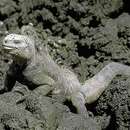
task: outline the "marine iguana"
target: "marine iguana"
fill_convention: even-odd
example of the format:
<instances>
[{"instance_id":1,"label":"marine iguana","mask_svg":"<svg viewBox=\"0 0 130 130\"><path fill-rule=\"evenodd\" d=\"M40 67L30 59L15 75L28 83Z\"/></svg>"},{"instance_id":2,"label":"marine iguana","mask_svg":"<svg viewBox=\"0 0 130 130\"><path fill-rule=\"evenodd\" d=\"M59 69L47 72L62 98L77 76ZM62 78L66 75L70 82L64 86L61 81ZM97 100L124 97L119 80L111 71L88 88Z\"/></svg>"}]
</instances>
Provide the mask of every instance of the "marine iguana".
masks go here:
<instances>
[{"instance_id":1,"label":"marine iguana","mask_svg":"<svg viewBox=\"0 0 130 130\"><path fill-rule=\"evenodd\" d=\"M14 85L16 80L23 84L28 86L29 89L34 89L42 85L47 85L56 86L60 92L64 93L67 99L72 101L73 105L77 108L77 112L86 116L88 116L88 113L85 104L89 104L97 100L99 97L108 86L108 85L116 75L120 74L130 76L130 68L129 66L114 62L112 62L107 65L98 73L95 76L88 80L82 85L79 81L76 75L71 71L69 69L63 68L56 64L45 48L43 47L38 46L38 42L42 42L39 39L35 30L32 26L24 26L22 29L21 34L10 34L5 37L3 41L3 48L8 54L12 55L13 63L11 64L5 80L5 86L3 90L1 90L1 92L10 91Z\"/></svg>"}]
</instances>

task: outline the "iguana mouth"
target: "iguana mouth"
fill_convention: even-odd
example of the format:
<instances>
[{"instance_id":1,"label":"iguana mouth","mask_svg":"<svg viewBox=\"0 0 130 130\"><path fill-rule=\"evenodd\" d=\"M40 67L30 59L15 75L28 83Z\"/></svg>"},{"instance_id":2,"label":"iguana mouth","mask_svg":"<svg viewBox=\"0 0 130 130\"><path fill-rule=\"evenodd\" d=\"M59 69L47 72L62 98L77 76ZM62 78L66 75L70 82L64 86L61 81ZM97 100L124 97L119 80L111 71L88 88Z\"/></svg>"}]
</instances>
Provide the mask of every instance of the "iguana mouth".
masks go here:
<instances>
[{"instance_id":1,"label":"iguana mouth","mask_svg":"<svg viewBox=\"0 0 130 130\"><path fill-rule=\"evenodd\" d=\"M5 45L3 45L3 48L6 50L10 50L15 49L13 47Z\"/></svg>"}]
</instances>

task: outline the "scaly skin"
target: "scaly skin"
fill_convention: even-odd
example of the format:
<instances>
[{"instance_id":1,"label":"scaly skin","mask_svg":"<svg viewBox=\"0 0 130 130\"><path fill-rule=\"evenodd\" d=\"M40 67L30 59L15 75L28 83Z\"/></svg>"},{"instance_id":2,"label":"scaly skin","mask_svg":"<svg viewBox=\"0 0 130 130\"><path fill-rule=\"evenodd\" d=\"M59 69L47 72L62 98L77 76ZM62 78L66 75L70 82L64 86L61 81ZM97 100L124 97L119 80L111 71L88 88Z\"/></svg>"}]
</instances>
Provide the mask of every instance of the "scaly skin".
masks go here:
<instances>
[{"instance_id":1,"label":"scaly skin","mask_svg":"<svg viewBox=\"0 0 130 130\"><path fill-rule=\"evenodd\" d=\"M42 86L48 85L48 87L50 87L54 84L54 80L44 73L44 71L41 66L41 60L39 54L35 52L34 41L27 37L27 36L15 34L11 34L6 37L5 38L3 42L3 49L12 56L13 62L10 64L9 69L6 74L4 89L0 91L1 93L9 91L11 91L16 81L28 86L28 88L32 90L37 87Z\"/></svg>"},{"instance_id":2,"label":"scaly skin","mask_svg":"<svg viewBox=\"0 0 130 130\"><path fill-rule=\"evenodd\" d=\"M23 84L27 85L30 89L33 89L42 85L48 84L46 85L56 86L57 89L65 95L67 99L71 100L73 104L77 109L78 113L82 114L87 117L88 115L87 108L86 110L85 104L87 103L91 103L97 100L99 97L108 86L108 85L116 75L121 74L129 76L130 74L130 68L129 66L118 63L113 62L104 67L102 70L93 77L85 82L84 85L81 85L77 77L74 73L67 69L58 66L51 57L47 51L44 47L40 47L39 45L40 41L35 30L32 26L24 26L22 29L21 33L22 35L15 34L11 34L6 36L3 41L3 46L4 48L7 52L8 53L12 55L13 61L12 65L11 65L6 77L4 91L10 91L14 85L14 84L16 80Z\"/></svg>"},{"instance_id":3,"label":"scaly skin","mask_svg":"<svg viewBox=\"0 0 130 130\"><path fill-rule=\"evenodd\" d=\"M94 76L85 82L81 89L81 90L84 94L86 103L90 104L91 103L97 100L103 92L108 86L109 84L113 79L116 75L121 75L130 76L130 68L129 66L114 62L112 62L107 65L99 72Z\"/></svg>"}]
</instances>

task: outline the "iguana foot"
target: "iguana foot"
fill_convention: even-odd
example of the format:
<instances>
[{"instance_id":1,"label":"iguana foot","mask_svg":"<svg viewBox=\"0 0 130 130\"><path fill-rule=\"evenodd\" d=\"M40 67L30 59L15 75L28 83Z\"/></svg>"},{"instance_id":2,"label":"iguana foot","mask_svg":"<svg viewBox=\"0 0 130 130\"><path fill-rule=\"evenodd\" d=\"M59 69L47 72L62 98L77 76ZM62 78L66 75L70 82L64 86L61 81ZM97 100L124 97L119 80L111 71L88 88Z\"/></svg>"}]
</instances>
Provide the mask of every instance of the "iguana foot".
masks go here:
<instances>
[{"instance_id":1,"label":"iguana foot","mask_svg":"<svg viewBox=\"0 0 130 130\"><path fill-rule=\"evenodd\" d=\"M78 93L71 95L71 99L72 103L76 108L78 113L85 117L86 118L90 117L89 116L87 109L85 105L85 100L83 95L81 94L83 93L78 92Z\"/></svg>"}]
</instances>

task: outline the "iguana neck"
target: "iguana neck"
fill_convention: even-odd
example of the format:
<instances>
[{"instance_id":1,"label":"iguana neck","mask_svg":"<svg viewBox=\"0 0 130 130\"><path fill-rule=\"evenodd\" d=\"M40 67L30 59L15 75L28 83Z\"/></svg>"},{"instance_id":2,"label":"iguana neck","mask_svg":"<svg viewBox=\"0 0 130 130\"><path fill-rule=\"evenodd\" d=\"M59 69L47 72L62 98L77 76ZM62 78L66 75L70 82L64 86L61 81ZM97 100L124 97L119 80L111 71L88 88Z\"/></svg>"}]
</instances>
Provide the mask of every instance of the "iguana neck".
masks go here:
<instances>
[{"instance_id":1,"label":"iguana neck","mask_svg":"<svg viewBox=\"0 0 130 130\"><path fill-rule=\"evenodd\" d=\"M13 57L12 55L12 58L14 62L15 63L21 66L24 65L28 66L29 65L35 65L37 61L37 58L38 56L36 52L33 52L33 55L29 58L24 58L18 57L14 55Z\"/></svg>"},{"instance_id":2,"label":"iguana neck","mask_svg":"<svg viewBox=\"0 0 130 130\"><path fill-rule=\"evenodd\" d=\"M20 66L27 64L26 65L29 63L27 62L31 62L29 60L25 59L21 59L14 57L12 58L14 63L19 65Z\"/></svg>"},{"instance_id":3,"label":"iguana neck","mask_svg":"<svg viewBox=\"0 0 130 130\"><path fill-rule=\"evenodd\" d=\"M41 60L44 71L51 77L55 80L57 81L59 79L59 75L61 71L60 72L60 67L56 64L50 55L43 52L42 51L41 59L43 60Z\"/></svg>"}]
</instances>

